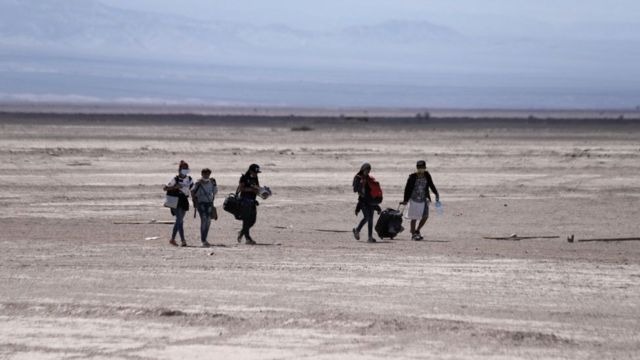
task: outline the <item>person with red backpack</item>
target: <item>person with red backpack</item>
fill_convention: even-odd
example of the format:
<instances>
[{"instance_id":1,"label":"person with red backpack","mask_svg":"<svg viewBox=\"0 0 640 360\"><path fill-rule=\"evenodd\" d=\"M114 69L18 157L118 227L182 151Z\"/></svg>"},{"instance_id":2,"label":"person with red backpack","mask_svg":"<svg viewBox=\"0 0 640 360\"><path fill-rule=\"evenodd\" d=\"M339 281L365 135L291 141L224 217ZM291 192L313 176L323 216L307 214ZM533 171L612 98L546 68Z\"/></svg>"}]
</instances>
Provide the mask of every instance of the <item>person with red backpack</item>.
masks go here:
<instances>
[{"instance_id":1,"label":"person with red backpack","mask_svg":"<svg viewBox=\"0 0 640 360\"><path fill-rule=\"evenodd\" d=\"M356 240L360 240L360 231L366 223L368 226L368 243L374 243L377 241L373 236L373 221L374 211L380 213L381 209L379 205L382 201L382 190L379 183L370 174L372 166L368 163L364 163L361 167L359 172L355 176L352 184L354 192L358 193L358 203L355 211L356 217L361 209L364 217L356 227L352 229L353 235Z\"/></svg>"}]
</instances>

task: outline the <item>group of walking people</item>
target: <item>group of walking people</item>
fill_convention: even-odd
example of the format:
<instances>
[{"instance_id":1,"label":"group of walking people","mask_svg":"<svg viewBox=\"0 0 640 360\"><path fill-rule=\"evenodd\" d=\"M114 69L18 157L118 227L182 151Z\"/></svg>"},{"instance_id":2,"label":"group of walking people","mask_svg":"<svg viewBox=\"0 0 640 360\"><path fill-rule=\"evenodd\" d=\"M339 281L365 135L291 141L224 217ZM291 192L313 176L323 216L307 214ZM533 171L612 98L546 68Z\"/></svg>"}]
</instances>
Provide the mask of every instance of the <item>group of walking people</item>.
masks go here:
<instances>
[{"instance_id":1,"label":"group of walking people","mask_svg":"<svg viewBox=\"0 0 640 360\"><path fill-rule=\"evenodd\" d=\"M218 187L215 179L211 177L211 170L207 168L202 169L201 178L194 182L190 174L189 164L184 161L180 161L178 172L164 187L167 194L178 198L177 204L171 207L171 214L176 217L169 243L174 246L187 246L184 231L184 218L189 209L189 197L191 197L194 206L201 219L200 230L200 239L203 247L209 247L208 236L212 220L217 220L217 210L214 205L215 196L218 192ZM416 165L416 171L409 175L405 186L403 201L399 203L407 208L405 217L410 220L411 239L417 241L423 240L421 230L428 220L431 200L430 192L434 193L436 200L439 204L439 194L428 171L424 160L419 160ZM364 163L354 178L352 183L354 192L358 193L358 200L355 213L362 212L363 217L352 231L355 239L360 241L360 233L363 227L367 225L368 237L366 242L377 242L373 236L374 212L381 212L382 191L379 184L371 174L372 166L368 163ZM250 230L256 222L257 214L257 196L262 193L258 176L261 172L259 164L251 164L248 169L240 178L236 192L240 201L240 217L242 221L242 227L236 239L240 243L244 237L246 244L251 245L257 244L250 235ZM177 243L175 237L179 235L181 243Z\"/></svg>"},{"instance_id":2,"label":"group of walking people","mask_svg":"<svg viewBox=\"0 0 640 360\"><path fill-rule=\"evenodd\" d=\"M218 192L218 187L215 179L211 177L211 171L208 167L201 170L201 178L194 182L190 174L189 164L184 161L180 161L177 175L170 180L163 188L169 196L176 196L178 200L177 205L171 208L171 212L175 219L171 237L169 243L174 246L178 246L175 236L179 235L181 241L180 246L187 246L184 231L184 218L189 209L189 196L201 219L200 232L200 239L203 247L209 247L208 236L212 220L217 220L218 216L214 203L215 197ZM241 200L241 208L242 228L238 234L237 241L241 242L244 237L246 244L256 245L250 234L251 227L255 224L257 216L257 204L256 197L261 191L258 175L261 171L259 165L251 164L246 172L240 177L239 184L236 191L239 195Z\"/></svg>"},{"instance_id":3,"label":"group of walking people","mask_svg":"<svg viewBox=\"0 0 640 360\"><path fill-rule=\"evenodd\" d=\"M406 216L410 221L410 225L411 239L417 241L425 239L421 234L421 230L427 222L429 215L429 205L432 201L430 193L430 189L434 193L437 203L439 203L439 194L435 186L431 175L426 168L426 163L423 159L416 163L416 171L409 175L405 186L403 201L399 204L406 207ZM354 192L358 193L358 203L355 212L357 216L361 210L363 214L363 218L352 231L355 239L360 241L360 232L366 223L367 226L368 236L368 242L374 242L378 241L373 237L374 216L374 212L380 213L381 209L379 205L382 200L382 194L379 183L370 175L372 167L369 163L364 163L353 179L353 188Z\"/></svg>"}]
</instances>

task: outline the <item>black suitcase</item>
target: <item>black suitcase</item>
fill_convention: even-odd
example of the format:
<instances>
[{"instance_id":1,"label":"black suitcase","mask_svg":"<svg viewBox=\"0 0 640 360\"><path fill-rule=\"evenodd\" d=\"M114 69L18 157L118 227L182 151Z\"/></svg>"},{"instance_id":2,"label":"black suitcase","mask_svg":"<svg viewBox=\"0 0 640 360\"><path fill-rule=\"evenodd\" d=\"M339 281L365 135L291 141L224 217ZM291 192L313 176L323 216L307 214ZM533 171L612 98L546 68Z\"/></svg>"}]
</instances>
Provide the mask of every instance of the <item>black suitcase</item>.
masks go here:
<instances>
[{"instance_id":1,"label":"black suitcase","mask_svg":"<svg viewBox=\"0 0 640 360\"><path fill-rule=\"evenodd\" d=\"M388 208L383 210L379 217L375 227L376 232L381 239L386 238L394 239L397 234L401 233L404 229L402 225L402 212L398 209L394 209Z\"/></svg>"}]
</instances>

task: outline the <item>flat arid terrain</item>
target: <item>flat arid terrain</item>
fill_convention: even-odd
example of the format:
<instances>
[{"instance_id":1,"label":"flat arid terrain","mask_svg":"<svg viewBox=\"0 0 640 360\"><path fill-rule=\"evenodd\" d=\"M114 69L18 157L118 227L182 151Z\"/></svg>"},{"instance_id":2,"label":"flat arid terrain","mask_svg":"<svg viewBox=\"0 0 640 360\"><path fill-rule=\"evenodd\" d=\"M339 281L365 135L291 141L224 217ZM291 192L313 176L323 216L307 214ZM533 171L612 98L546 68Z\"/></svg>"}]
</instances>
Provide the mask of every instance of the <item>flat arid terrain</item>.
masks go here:
<instances>
[{"instance_id":1,"label":"flat arid terrain","mask_svg":"<svg viewBox=\"0 0 640 360\"><path fill-rule=\"evenodd\" d=\"M640 241L586 241L582 240L640 237L640 120L437 119L394 119L151 115L69 115L0 113L0 246L0 359L539 359L637 359L640 352ZM405 181L419 159L425 159L444 203L444 215L433 214L423 232L426 241L411 241L407 230L395 239L372 244L355 240L350 231L357 221L351 179L364 161L370 162L384 190L384 207L395 208L401 200ZM210 233L211 248L199 248L199 222L190 210L186 218L187 249L169 246L172 216L163 204L162 186L176 174L179 160L188 161L195 179L203 167L211 168L221 190L215 202L220 214ZM225 194L235 191L239 176L253 162L262 165L261 184L270 186L274 194L258 206L258 221L252 232L258 246L237 244L235 236L241 224L221 209Z\"/></svg>"}]
</instances>

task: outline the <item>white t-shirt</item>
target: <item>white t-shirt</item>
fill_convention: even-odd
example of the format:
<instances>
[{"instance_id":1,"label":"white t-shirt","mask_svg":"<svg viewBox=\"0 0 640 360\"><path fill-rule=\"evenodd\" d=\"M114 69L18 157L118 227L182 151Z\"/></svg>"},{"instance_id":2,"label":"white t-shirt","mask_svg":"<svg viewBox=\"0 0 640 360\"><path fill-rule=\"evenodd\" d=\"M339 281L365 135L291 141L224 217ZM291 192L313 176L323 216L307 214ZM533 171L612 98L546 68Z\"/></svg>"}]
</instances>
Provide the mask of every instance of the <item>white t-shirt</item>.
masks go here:
<instances>
[{"instance_id":1,"label":"white t-shirt","mask_svg":"<svg viewBox=\"0 0 640 360\"><path fill-rule=\"evenodd\" d=\"M186 176L185 178L181 178L177 176L174 176L167 184L168 187L172 187L172 186L176 185L176 180L177 178L179 185L180 183L180 191L186 195L188 197L189 197L191 188L193 187L193 181L191 177L192 176Z\"/></svg>"}]
</instances>

